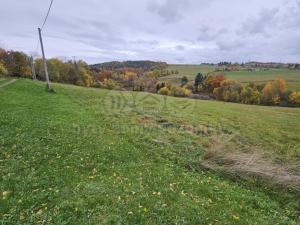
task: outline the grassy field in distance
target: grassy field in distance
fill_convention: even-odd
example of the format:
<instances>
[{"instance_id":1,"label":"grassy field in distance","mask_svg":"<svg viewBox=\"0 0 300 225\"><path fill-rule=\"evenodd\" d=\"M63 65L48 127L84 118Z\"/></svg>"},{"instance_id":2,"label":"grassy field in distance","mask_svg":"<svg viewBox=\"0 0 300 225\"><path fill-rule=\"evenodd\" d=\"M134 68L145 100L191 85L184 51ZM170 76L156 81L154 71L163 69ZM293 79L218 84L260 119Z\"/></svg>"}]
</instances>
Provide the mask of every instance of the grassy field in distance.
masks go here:
<instances>
[{"instance_id":1,"label":"grassy field in distance","mask_svg":"<svg viewBox=\"0 0 300 225\"><path fill-rule=\"evenodd\" d=\"M227 78L234 79L241 82L247 82L264 83L268 81L281 78L285 80L289 89L297 91L300 91L300 70L278 69L272 69L265 71L241 71L225 72ZM173 83L180 83L181 76L187 76L190 81L193 81L197 73L201 72L205 74L214 71L215 67L213 66L199 65L170 65L167 70L175 70L179 71L179 74L173 74L169 76L160 78L162 82L163 81Z\"/></svg>"},{"instance_id":2,"label":"grassy field in distance","mask_svg":"<svg viewBox=\"0 0 300 225\"><path fill-rule=\"evenodd\" d=\"M300 127L300 109L243 105L220 102L167 97L138 92L122 92L78 87L69 85L53 84L56 93L46 93L44 83L21 79L0 89L0 224L87 224L156 224L275 224L299 224L299 199L284 192L278 193L265 187L255 186L241 182L234 182L227 178L207 171L197 172L189 170L187 166L191 163L198 163L214 138L218 138L227 143L223 148L234 148L239 152L255 151L283 164L288 164L299 157ZM210 127L217 132L196 132L189 127L200 127Z\"/></svg>"}]
</instances>

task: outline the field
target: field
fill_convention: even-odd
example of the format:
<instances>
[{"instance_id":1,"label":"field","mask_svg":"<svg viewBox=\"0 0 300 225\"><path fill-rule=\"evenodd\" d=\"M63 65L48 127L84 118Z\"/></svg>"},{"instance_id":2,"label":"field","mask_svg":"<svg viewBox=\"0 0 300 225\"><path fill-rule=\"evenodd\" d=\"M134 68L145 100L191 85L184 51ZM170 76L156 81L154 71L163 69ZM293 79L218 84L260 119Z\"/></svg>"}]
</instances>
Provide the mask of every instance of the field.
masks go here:
<instances>
[{"instance_id":1,"label":"field","mask_svg":"<svg viewBox=\"0 0 300 225\"><path fill-rule=\"evenodd\" d=\"M266 81L270 81L276 79L283 78L287 83L288 88L292 90L300 91L300 70L278 69L272 69L265 71L239 71L227 72L225 73L227 78L233 79L237 80L241 82L246 82L265 83ZM214 71L215 68L213 66L191 65L170 65L167 70L178 70L180 74L171 75L160 79L163 81L174 83L180 83L180 79L184 76L187 76L190 81L194 80L197 73L200 72L206 74L209 72Z\"/></svg>"},{"instance_id":2,"label":"field","mask_svg":"<svg viewBox=\"0 0 300 225\"><path fill-rule=\"evenodd\" d=\"M242 105L220 102L174 98L138 92L123 92L77 87L69 85L54 84L55 93L46 93L44 83L21 79L4 86L10 80L2 79L0 86L0 224L153 224L284 224L288 225L299 224L299 199L292 193L238 180L236 181L222 175L204 170L191 170L189 165L200 164L206 151L218 140L222 145L222 150L244 153L254 152L282 165L291 166L300 156L300 109ZM190 77L199 68L189 68Z\"/></svg>"}]
</instances>

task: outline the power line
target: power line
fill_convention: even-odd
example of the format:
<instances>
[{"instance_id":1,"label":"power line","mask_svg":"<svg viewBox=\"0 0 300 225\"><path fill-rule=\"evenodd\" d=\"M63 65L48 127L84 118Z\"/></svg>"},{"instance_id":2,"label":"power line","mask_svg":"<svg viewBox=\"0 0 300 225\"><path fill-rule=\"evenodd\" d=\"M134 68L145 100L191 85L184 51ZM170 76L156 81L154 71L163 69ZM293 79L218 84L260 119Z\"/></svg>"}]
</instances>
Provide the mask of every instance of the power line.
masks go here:
<instances>
[{"instance_id":1,"label":"power line","mask_svg":"<svg viewBox=\"0 0 300 225\"><path fill-rule=\"evenodd\" d=\"M51 0L47 13L42 26L41 25L41 29L42 31L44 27L48 18L52 5L54 0Z\"/></svg>"},{"instance_id":2,"label":"power line","mask_svg":"<svg viewBox=\"0 0 300 225\"><path fill-rule=\"evenodd\" d=\"M52 6L52 5L54 1L55 0L51 0L48 10L43 22L43 23L41 27L41 31L43 29L46 23L50 13ZM37 41L36 46L34 52L35 53L37 53L39 47L39 43L38 39L36 40L35 38L36 43Z\"/></svg>"}]
</instances>

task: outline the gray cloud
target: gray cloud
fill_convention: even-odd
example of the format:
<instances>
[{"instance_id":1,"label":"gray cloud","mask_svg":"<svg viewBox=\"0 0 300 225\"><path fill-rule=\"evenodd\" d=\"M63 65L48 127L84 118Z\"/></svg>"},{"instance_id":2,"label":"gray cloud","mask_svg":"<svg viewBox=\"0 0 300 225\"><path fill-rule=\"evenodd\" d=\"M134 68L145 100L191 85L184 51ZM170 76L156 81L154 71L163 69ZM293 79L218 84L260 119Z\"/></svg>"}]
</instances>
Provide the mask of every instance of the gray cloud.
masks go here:
<instances>
[{"instance_id":1,"label":"gray cloud","mask_svg":"<svg viewBox=\"0 0 300 225\"><path fill-rule=\"evenodd\" d=\"M175 0L177 1L171 0L165 0L165 2L161 3L154 2L150 2L148 8L149 11L152 12L156 13L158 16L162 18L164 22L168 23L172 23L176 22L181 19L184 15L184 11L183 8L187 8L185 7L189 4L189 0Z\"/></svg>"},{"instance_id":2,"label":"gray cloud","mask_svg":"<svg viewBox=\"0 0 300 225\"><path fill-rule=\"evenodd\" d=\"M244 23L242 28L239 32L239 34L246 35L261 34L267 36L268 36L268 32L270 32L275 23L276 15L279 11L278 7L273 9L263 9L256 18L250 18Z\"/></svg>"},{"instance_id":3,"label":"gray cloud","mask_svg":"<svg viewBox=\"0 0 300 225\"><path fill-rule=\"evenodd\" d=\"M177 48L175 49L179 51L183 51L187 48L184 47L186 46L178 45L174 48Z\"/></svg>"},{"instance_id":4,"label":"gray cloud","mask_svg":"<svg viewBox=\"0 0 300 225\"><path fill-rule=\"evenodd\" d=\"M47 56L75 56L91 63L113 60L134 60L139 59L162 60L171 63L193 63L227 61L263 60L268 61L288 61L295 62L300 60L300 48L299 44L300 32L300 0L254 0L250 1L228 0L214 0L210 1L200 0L132 0L128 1L114 0L104 2L97 0L91 0L87 2L83 0L66 0L64 1L55 1L47 23L43 33ZM0 10L0 26L4 28L0 34L0 42L4 48L20 50L29 53L35 51L38 43L37 28L41 24L48 6L48 1L32 0L22 1L16 0L4 1Z\"/></svg>"}]
</instances>

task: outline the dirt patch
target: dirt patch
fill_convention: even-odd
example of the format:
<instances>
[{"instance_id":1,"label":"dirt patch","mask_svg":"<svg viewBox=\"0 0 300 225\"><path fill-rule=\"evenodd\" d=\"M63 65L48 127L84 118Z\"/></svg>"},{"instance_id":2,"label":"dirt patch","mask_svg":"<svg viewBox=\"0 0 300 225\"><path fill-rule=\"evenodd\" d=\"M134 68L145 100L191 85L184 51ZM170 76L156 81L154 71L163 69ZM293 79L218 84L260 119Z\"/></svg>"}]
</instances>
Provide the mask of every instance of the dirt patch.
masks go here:
<instances>
[{"instance_id":1,"label":"dirt patch","mask_svg":"<svg viewBox=\"0 0 300 225\"><path fill-rule=\"evenodd\" d=\"M141 117L137 117L137 121L142 124L151 124L156 123L156 122L155 118L154 118L150 116L139 116Z\"/></svg>"},{"instance_id":2,"label":"dirt patch","mask_svg":"<svg viewBox=\"0 0 300 225\"><path fill-rule=\"evenodd\" d=\"M164 128L172 128L177 127L176 124L175 124L171 122L166 119L164 119L160 117L156 118L151 116L139 116L141 117L137 117L137 122L144 125L149 124L155 125Z\"/></svg>"},{"instance_id":3,"label":"dirt patch","mask_svg":"<svg viewBox=\"0 0 300 225\"><path fill-rule=\"evenodd\" d=\"M196 126L191 125L187 123L185 123L181 121L175 121L175 122L159 117L145 116L141 116L136 118L136 120L139 124L148 125L152 125L156 126L160 128L169 129L176 129L176 132L180 132L194 135L199 136L209 136L218 132L218 130L209 125L203 124L205 125L199 124Z\"/></svg>"}]
</instances>

